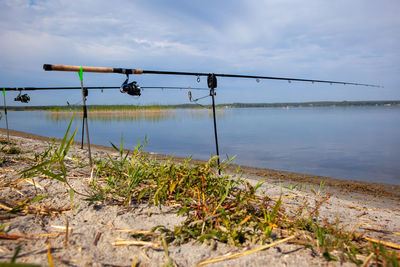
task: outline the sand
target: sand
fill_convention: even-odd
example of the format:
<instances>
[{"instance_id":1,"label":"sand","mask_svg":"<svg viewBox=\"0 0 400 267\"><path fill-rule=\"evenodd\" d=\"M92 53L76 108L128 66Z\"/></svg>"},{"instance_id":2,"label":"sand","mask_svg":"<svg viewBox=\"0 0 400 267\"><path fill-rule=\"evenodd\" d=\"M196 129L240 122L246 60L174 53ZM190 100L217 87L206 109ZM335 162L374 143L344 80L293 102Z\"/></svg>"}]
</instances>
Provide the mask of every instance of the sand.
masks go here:
<instances>
[{"instance_id":1,"label":"sand","mask_svg":"<svg viewBox=\"0 0 400 267\"><path fill-rule=\"evenodd\" d=\"M7 225L2 231L8 236L14 236L15 240L0 238L0 262L10 262L18 245L22 247L15 262L49 265L48 250L55 266L132 266L135 262L141 266L159 266L168 262L164 250L157 242L145 245L116 246L113 243L119 240L135 241L126 230L149 230L156 225L163 225L171 229L183 222L185 218L176 215L174 207L150 207L146 205L137 205L126 207L99 202L85 201L83 196L75 195L71 203L68 188L60 182L39 177L34 178L35 186L28 180L22 181L18 172L29 167L29 162L20 158L33 157L34 153L45 150L51 142L48 138L12 131L10 139L23 150L23 154L1 154L0 177L0 225ZM326 184L320 189L332 196L321 208L320 215L330 222L339 221L340 225L349 231L354 231L369 237L400 245L400 186L358 182L279 171L246 167L242 167L243 175L253 186L260 180L266 180L261 190L271 197L288 196L284 200L286 207L295 209L304 199L313 198L310 187L318 188L321 181ZM298 244L286 242L273 247L239 258L208 265L215 266L357 266L350 262L329 262L319 253L314 250ZM260 247L260 245L248 244L240 248L220 243L206 244L193 241L182 245L168 245L169 257L179 266L196 266L207 258L241 252ZM30 206L33 208L46 208L51 214L27 213L10 214L7 209L38 193L49 195L44 199ZM81 192L89 191L90 168L71 168L69 178L74 188ZM103 157L114 152L109 148L98 146L92 146L93 157ZM72 149L71 154L86 157L87 151L76 144ZM6 139L5 130L0 130L0 139ZM168 156L151 155L162 160ZM71 156L66 160L71 162L75 159ZM231 166L229 170L234 170L237 166ZM292 191L287 188L296 185ZM65 229L68 224L68 237ZM177 157L176 162L184 160Z\"/></svg>"}]
</instances>

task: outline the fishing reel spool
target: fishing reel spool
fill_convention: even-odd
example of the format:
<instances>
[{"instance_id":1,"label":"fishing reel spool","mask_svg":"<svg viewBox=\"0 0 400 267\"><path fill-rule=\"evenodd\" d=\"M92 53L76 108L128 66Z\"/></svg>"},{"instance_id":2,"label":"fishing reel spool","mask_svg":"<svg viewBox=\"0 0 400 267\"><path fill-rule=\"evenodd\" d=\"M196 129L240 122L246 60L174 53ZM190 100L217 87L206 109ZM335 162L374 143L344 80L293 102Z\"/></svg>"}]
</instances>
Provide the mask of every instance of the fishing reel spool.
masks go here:
<instances>
[{"instance_id":1,"label":"fishing reel spool","mask_svg":"<svg viewBox=\"0 0 400 267\"><path fill-rule=\"evenodd\" d=\"M127 93L128 95L135 96L140 96L141 94L141 89L139 85L136 81L134 81L130 83L128 83L129 79L129 75L127 75L127 78L121 86L120 88L120 92L123 93Z\"/></svg>"},{"instance_id":2,"label":"fishing reel spool","mask_svg":"<svg viewBox=\"0 0 400 267\"><path fill-rule=\"evenodd\" d=\"M30 96L27 94L25 94L21 95L21 91L20 91L17 97L14 98L14 102L15 101L19 102L18 101L22 103L28 103L30 100Z\"/></svg>"}]
</instances>

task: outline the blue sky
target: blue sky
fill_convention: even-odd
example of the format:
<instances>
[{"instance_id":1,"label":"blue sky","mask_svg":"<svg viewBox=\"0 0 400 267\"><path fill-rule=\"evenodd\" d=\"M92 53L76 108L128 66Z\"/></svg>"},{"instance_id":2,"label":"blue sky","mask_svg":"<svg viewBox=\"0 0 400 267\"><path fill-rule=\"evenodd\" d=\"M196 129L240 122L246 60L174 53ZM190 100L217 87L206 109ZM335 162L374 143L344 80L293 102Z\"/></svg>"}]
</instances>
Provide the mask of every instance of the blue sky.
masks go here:
<instances>
[{"instance_id":1,"label":"blue sky","mask_svg":"<svg viewBox=\"0 0 400 267\"><path fill-rule=\"evenodd\" d=\"M400 99L400 2L396 0L379 1L371 0L334 1L316 0L301 1L294 0L170 1L83 0L79 1L57 0L0 0L0 81L2 87L47 86L80 86L77 73L55 72L46 72L42 70L43 63L73 65L135 68L151 70L162 70L249 74L284 77L321 79L378 84L386 87L382 88L273 81L262 81L258 84L255 80L223 78L218 79L216 103L247 102L286 102L342 100L375 100ZM89 92L88 104L156 104L188 103L186 91L145 90L140 98L129 97L118 92ZM130 78L143 86L177 86L206 87L206 79L197 84L195 77L137 75ZM80 91L68 92L36 92L31 94L31 105L38 105L75 103L80 101ZM119 86L126 77L116 74L94 74L84 73L84 85L89 86ZM14 98L17 93L7 93L7 105L15 105ZM203 96L205 92L193 92L194 98Z\"/></svg>"}]
</instances>

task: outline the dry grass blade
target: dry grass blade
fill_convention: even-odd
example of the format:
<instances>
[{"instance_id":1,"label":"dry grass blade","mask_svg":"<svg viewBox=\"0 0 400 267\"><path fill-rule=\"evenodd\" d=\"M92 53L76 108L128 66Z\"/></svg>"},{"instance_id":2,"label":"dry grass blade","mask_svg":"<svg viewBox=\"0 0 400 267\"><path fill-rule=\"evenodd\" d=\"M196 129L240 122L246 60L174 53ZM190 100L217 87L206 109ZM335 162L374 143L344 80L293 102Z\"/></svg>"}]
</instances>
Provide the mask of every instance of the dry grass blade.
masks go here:
<instances>
[{"instance_id":1,"label":"dry grass blade","mask_svg":"<svg viewBox=\"0 0 400 267\"><path fill-rule=\"evenodd\" d=\"M122 232L127 232L134 235L138 234L149 235L158 235L157 233L149 231L149 230L132 229L118 229L115 231Z\"/></svg>"},{"instance_id":2,"label":"dry grass blade","mask_svg":"<svg viewBox=\"0 0 400 267\"><path fill-rule=\"evenodd\" d=\"M9 212L18 211L18 213L27 214L33 214L52 215L56 215L64 213L67 211L71 210L73 208L62 208L58 209L49 207L25 207L21 209L18 209L18 207L14 207L14 208L9 206L4 203L0 203L0 208L9 211Z\"/></svg>"},{"instance_id":3,"label":"dry grass blade","mask_svg":"<svg viewBox=\"0 0 400 267\"><path fill-rule=\"evenodd\" d=\"M55 238L63 234L61 233L49 233L45 234L36 234L32 236L35 237L44 237L51 238Z\"/></svg>"},{"instance_id":4,"label":"dry grass blade","mask_svg":"<svg viewBox=\"0 0 400 267\"><path fill-rule=\"evenodd\" d=\"M25 182L34 186L42 190L44 190L44 187L42 186L37 182L35 182L32 178L28 178L23 180L20 182Z\"/></svg>"},{"instance_id":5,"label":"dry grass blade","mask_svg":"<svg viewBox=\"0 0 400 267\"><path fill-rule=\"evenodd\" d=\"M138 262L139 264L139 259L137 256L135 260L132 264L131 267L134 267L139 266Z\"/></svg>"},{"instance_id":6,"label":"dry grass blade","mask_svg":"<svg viewBox=\"0 0 400 267\"><path fill-rule=\"evenodd\" d=\"M363 239L364 239L371 242L383 245L387 247L391 247L392 248L399 249L400 251L400 245L393 243L385 241L383 241L375 239L368 237L363 237Z\"/></svg>"},{"instance_id":7,"label":"dry grass blade","mask_svg":"<svg viewBox=\"0 0 400 267\"><path fill-rule=\"evenodd\" d=\"M111 243L113 244L111 245L118 246L127 246L131 245L138 246L145 246L152 247L157 249L161 247L162 246L158 243L142 241L130 240L119 240Z\"/></svg>"},{"instance_id":8,"label":"dry grass blade","mask_svg":"<svg viewBox=\"0 0 400 267\"><path fill-rule=\"evenodd\" d=\"M50 267L54 267L54 265L51 254L51 247L49 243L47 251L47 255L49 263L49 265Z\"/></svg>"},{"instance_id":9,"label":"dry grass blade","mask_svg":"<svg viewBox=\"0 0 400 267\"><path fill-rule=\"evenodd\" d=\"M366 258L361 267L365 267L368 266L369 262L372 258L374 255L374 253L370 253L368 257Z\"/></svg>"},{"instance_id":10,"label":"dry grass blade","mask_svg":"<svg viewBox=\"0 0 400 267\"><path fill-rule=\"evenodd\" d=\"M51 238L56 238L62 234L63 233L49 233L45 234L41 234L23 235L10 235L0 234L0 239L16 240L20 238L33 239L42 237Z\"/></svg>"},{"instance_id":11,"label":"dry grass blade","mask_svg":"<svg viewBox=\"0 0 400 267\"><path fill-rule=\"evenodd\" d=\"M359 207L351 205L346 205L348 208L360 210L373 211L379 210L379 208L374 208L374 209Z\"/></svg>"},{"instance_id":12,"label":"dry grass blade","mask_svg":"<svg viewBox=\"0 0 400 267\"><path fill-rule=\"evenodd\" d=\"M59 230L64 230L65 231L67 229L66 226L51 225L52 228ZM74 229L72 227L68 227L70 231L71 230Z\"/></svg>"},{"instance_id":13,"label":"dry grass blade","mask_svg":"<svg viewBox=\"0 0 400 267\"><path fill-rule=\"evenodd\" d=\"M287 199L299 197L296 195L291 195L289 196L275 197L269 197L273 200L286 199Z\"/></svg>"},{"instance_id":14,"label":"dry grass blade","mask_svg":"<svg viewBox=\"0 0 400 267\"><path fill-rule=\"evenodd\" d=\"M258 248L239 253L234 254L227 256L222 256L209 259L199 263L198 266L202 266L217 262L224 261L237 258L251 254L274 246L284 243L293 239L297 237L297 235L294 235L273 243L267 244Z\"/></svg>"},{"instance_id":15,"label":"dry grass blade","mask_svg":"<svg viewBox=\"0 0 400 267\"><path fill-rule=\"evenodd\" d=\"M12 210L12 208L4 204L0 203L0 208L5 209L3 210L8 210L8 211Z\"/></svg>"},{"instance_id":16,"label":"dry grass blade","mask_svg":"<svg viewBox=\"0 0 400 267\"><path fill-rule=\"evenodd\" d=\"M4 234L0 235L0 239L14 240L18 240L17 239L26 237L28 236L22 235L2 235Z\"/></svg>"}]
</instances>

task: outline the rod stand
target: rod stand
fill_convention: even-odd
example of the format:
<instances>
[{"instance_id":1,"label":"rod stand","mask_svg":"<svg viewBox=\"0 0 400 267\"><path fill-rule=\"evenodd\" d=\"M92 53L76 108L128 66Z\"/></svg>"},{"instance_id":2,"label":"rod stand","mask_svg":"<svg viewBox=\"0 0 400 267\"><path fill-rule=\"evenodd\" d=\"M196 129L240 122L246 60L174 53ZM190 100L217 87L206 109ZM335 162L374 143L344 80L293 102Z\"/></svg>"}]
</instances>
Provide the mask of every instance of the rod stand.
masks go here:
<instances>
[{"instance_id":1,"label":"rod stand","mask_svg":"<svg viewBox=\"0 0 400 267\"><path fill-rule=\"evenodd\" d=\"M212 98L213 119L214 127L214 132L216 148L217 161L218 167L218 173L220 176L221 172L220 165L220 160L218 140L217 128L216 119L215 97L216 93L215 94L215 89L217 86L217 79L215 75L216 74L209 74L207 80L208 86L210 89L210 95Z\"/></svg>"},{"instance_id":2,"label":"rod stand","mask_svg":"<svg viewBox=\"0 0 400 267\"><path fill-rule=\"evenodd\" d=\"M88 94L87 89L83 87L83 81L81 80L82 97L83 103L83 122L85 127L86 125L86 133L88 146L89 158L89 162L91 168L93 164L92 163L91 150L89 134L88 123L87 116L86 97ZM82 138L83 136L84 128L83 130L82 128ZM83 147L83 138L82 140L82 149Z\"/></svg>"},{"instance_id":3,"label":"rod stand","mask_svg":"<svg viewBox=\"0 0 400 267\"><path fill-rule=\"evenodd\" d=\"M9 130L8 123L7 108L5 94L4 90L3 92L4 107L5 117L6 122L7 136L7 140L8 144L10 144L9 137Z\"/></svg>"},{"instance_id":4,"label":"rod stand","mask_svg":"<svg viewBox=\"0 0 400 267\"><path fill-rule=\"evenodd\" d=\"M83 105L83 109L82 122L82 132L81 145L81 149L83 149L84 141L85 122L87 119L87 109L86 105ZM88 96L88 92L87 88L83 88L83 95L86 101L86 97Z\"/></svg>"}]
</instances>

